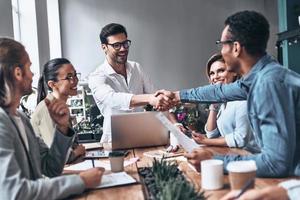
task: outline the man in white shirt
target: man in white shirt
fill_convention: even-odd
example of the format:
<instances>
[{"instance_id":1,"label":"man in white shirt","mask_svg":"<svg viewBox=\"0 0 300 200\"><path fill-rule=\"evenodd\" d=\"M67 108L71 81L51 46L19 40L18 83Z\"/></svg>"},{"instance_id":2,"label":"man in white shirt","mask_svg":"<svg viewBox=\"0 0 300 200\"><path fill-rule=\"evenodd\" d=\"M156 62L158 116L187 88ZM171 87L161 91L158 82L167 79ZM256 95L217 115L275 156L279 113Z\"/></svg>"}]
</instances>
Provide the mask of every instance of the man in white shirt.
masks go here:
<instances>
[{"instance_id":1,"label":"man in white shirt","mask_svg":"<svg viewBox=\"0 0 300 200\"><path fill-rule=\"evenodd\" d=\"M143 71L138 63L131 61L127 61L127 58L131 42L127 37L127 33L125 27L119 24L112 23L105 26L100 33L100 37L102 48L106 56L106 59L103 64L96 69L89 77L89 86L92 91L95 101L103 116L104 114L103 134L100 142L111 142L111 115L116 113L137 111L141 111L143 110L142 106L149 104L161 110L165 110L170 107L168 97L163 95L154 95L155 89L148 76Z\"/></svg>"}]
</instances>

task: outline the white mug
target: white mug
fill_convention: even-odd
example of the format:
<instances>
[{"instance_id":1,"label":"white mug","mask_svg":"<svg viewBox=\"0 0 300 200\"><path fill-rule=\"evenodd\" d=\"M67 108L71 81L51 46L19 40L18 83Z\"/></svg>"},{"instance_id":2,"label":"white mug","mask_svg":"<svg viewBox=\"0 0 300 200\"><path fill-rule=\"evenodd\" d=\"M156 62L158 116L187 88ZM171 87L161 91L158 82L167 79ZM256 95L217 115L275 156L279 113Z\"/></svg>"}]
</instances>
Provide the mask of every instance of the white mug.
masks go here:
<instances>
[{"instance_id":1,"label":"white mug","mask_svg":"<svg viewBox=\"0 0 300 200\"><path fill-rule=\"evenodd\" d=\"M298 17L298 22L300 27L300 14Z\"/></svg>"},{"instance_id":2,"label":"white mug","mask_svg":"<svg viewBox=\"0 0 300 200\"><path fill-rule=\"evenodd\" d=\"M223 161L221 160L213 159L209 159L211 160L207 160L201 161L201 187L202 189L211 190L215 190L223 188L224 183L223 166Z\"/></svg>"}]
</instances>

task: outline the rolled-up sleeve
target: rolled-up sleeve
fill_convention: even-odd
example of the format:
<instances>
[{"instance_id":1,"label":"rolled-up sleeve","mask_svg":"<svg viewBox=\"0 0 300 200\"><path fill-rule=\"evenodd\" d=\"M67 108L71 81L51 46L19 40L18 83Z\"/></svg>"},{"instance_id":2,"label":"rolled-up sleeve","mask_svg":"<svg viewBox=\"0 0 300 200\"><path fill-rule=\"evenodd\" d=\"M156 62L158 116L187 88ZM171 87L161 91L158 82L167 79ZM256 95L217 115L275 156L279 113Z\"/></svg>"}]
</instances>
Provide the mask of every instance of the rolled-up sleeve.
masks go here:
<instances>
[{"instance_id":1,"label":"rolled-up sleeve","mask_svg":"<svg viewBox=\"0 0 300 200\"><path fill-rule=\"evenodd\" d=\"M133 94L122 92L115 92L115 90L106 82L108 81L106 76L104 75L106 74L97 73L93 73L89 78L89 88L91 89L92 93L97 105L103 105L104 107L107 106L114 109L122 110L126 110L130 109L130 102L132 98Z\"/></svg>"},{"instance_id":2,"label":"rolled-up sleeve","mask_svg":"<svg viewBox=\"0 0 300 200\"><path fill-rule=\"evenodd\" d=\"M206 133L207 138L210 138L208 139L213 138L218 138L220 136L220 132L219 132L218 128L214 129L215 130L209 131L207 129L207 125L206 123L204 128Z\"/></svg>"},{"instance_id":3,"label":"rolled-up sleeve","mask_svg":"<svg viewBox=\"0 0 300 200\"><path fill-rule=\"evenodd\" d=\"M219 103L236 100L246 100L247 98L247 92L242 86L241 82L238 80L233 83L229 84L221 84L209 85L201 87L190 89L181 90L179 94L180 94L180 100L183 102L189 102L210 103Z\"/></svg>"}]
</instances>

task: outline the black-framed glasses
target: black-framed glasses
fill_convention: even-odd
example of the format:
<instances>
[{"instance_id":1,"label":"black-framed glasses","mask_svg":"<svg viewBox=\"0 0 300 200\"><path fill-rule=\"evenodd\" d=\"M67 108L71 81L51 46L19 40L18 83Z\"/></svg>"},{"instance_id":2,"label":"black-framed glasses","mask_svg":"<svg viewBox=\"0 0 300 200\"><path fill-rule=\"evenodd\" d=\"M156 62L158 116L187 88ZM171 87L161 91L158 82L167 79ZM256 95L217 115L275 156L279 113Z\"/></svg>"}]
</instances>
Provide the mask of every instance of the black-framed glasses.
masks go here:
<instances>
[{"instance_id":1,"label":"black-framed glasses","mask_svg":"<svg viewBox=\"0 0 300 200\"><path fill-rule=\"evenodd\" d=\"M224 40L226 41L217 40L216 43L217 45L230 44L236 42L233 40Z\"/></svg>"},{"instance_id":2,"label":"black-framed glasses","mask_svg":"<svg viewBox=\"0 0 300 200\"><path fill-rule=\"evenodd\" d=\"M126 40L122 42L118 42L111 44L108 43L106 44L111 46L116 50L120 50L122 46L126 49L128 49L131 45L131 40Z\"/></svg>"},{"instance_id":3,"label":"black-framed glasses","mask_svg":"<svg viewBox=\"0 0 300 200\"><path fill-rule=\"evenodd\" d=\"M68 80L70 83L71 81L75 82L73 81L78 80L78 75L81 73L77 73L71 74L72 73L68 74L65 78L61 79L60 79L57 81Z\"/></svg>"}]
</instances>

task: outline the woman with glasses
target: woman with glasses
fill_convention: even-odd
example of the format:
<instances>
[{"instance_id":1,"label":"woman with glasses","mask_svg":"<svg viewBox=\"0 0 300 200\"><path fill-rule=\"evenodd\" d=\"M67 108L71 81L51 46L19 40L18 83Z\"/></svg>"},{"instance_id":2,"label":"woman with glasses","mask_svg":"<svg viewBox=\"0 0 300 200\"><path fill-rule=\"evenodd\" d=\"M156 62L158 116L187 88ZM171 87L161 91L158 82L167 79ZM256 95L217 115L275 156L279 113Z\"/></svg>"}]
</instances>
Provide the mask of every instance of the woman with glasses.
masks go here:
<instances>
[{"instance_id":1,"label":"woman with glasses","mask_svg":"<svg viewBox=\"0 0 300 200\"><path fill-rule=\"evenodd\" d=\"M193 133L193 138L197 143L202 144L216 146L225 146L237 148L243 148L253 153L259 152L259 149L255 142L250 126L247 116L247 101L233 101L218 105L216 104L211 104L209 108L209 114L205 128L206 136L198 133ZM209 80L211 84L227 84L233 82L239 78L238 74L227 70L225 62L221 54L215 54L208 60L206 69Z\"/></svg>"},{"instance_id":2,"label":"woman with glasses","mask_svg":"<svg viewBox=\"0 0 300 200\"><path fill-rule=\"evenodd\" d=\"M50 100L54 98L62 100L66 102L69 96L77 96L77 88L78 80L76 72L73 66L70 61L64 58L57 58L49 61L44 65L43 72L39 80L38 85L38 90L37 105L36 109L32 115L31 122L36 134L40 136L49 147L51 147L54 135L55 126L56 126L50 115L44 101L45 97ZM78 145L76 138L68 157L67 163L74 161L78 157L85 154L85 149L82 145ZM48 95L48 90L52 91ZM71 128L71 121L69 125Z\"/></svg>"}]
</instances>

